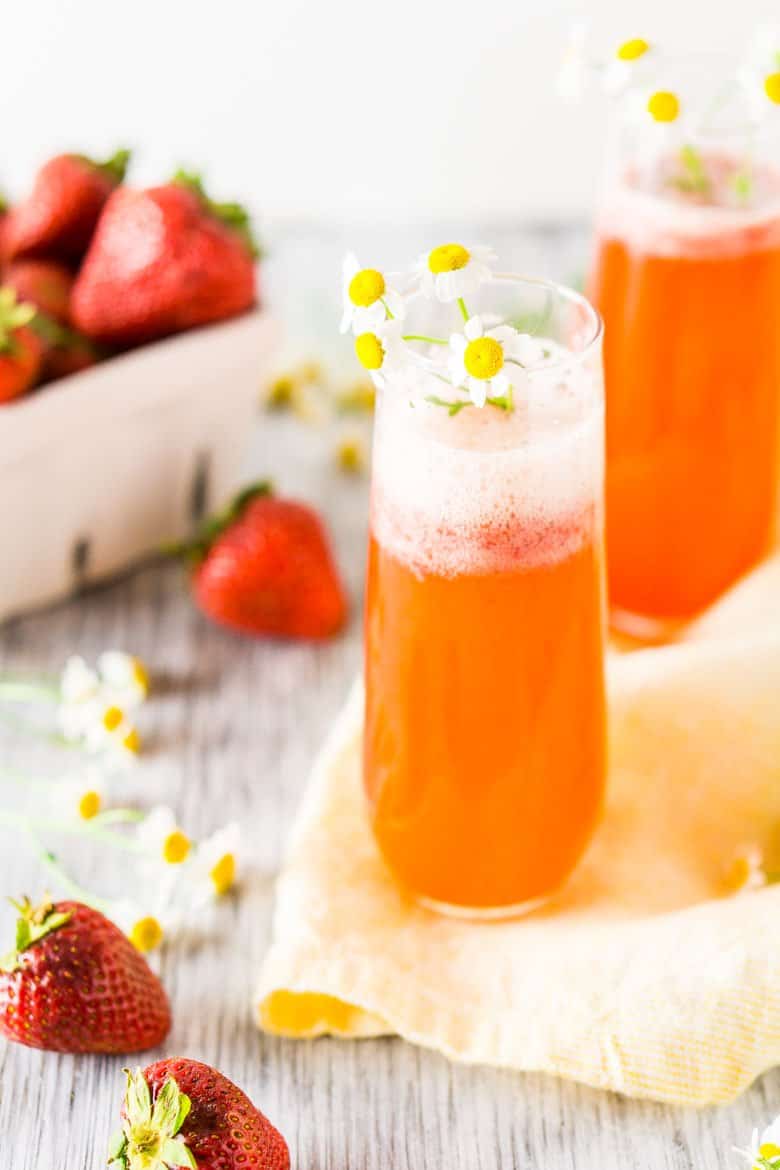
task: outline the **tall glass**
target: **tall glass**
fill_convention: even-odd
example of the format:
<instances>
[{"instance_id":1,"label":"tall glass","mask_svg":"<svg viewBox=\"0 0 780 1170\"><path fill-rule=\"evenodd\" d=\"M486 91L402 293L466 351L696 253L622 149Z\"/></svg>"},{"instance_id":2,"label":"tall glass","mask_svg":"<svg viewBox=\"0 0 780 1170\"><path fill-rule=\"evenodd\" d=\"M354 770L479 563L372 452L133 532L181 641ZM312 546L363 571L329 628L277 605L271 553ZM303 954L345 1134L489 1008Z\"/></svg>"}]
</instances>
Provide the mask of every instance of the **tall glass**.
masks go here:
<instances>
[{"instance_id":1,"label":"tall glass","mask_svg":"<svg viewBox=\"0 0 780 1170\"><path fill-rule=\"evenodd\" d=\"M435 909L472 916L511 915L547 897L565 881L591 838L601 805L605 775L604 623L602 510L603 418L600 320L579 295L549 284L498 277L480 289L470 310L545 338L549 363L514 380L514 410L468 406L451 414L439 404L447 391L423 355L412 373L398 372L379 394L375 430L365 631L366 699L364 773L374 832L388 865L406 889ZM416 332L446 337L452 327L451 307L426 302L411 309Z\"/></svg>"},{"instance_id":2,"label":"tall glass","mask_svg":"<svg viewBox=\"0 0 780 1170\"><path fill-rule=\"evenodd\" d=\"M780 406L780 154L777 132L758 123L737 82L728 83L709 62L669 64L669 76L687 79L682 103L692 116L660 128L627 106L612 154L597 227L597 241L588 292L604 318L607 413L607 538L609 594L615 625L640 636L658 637L703 609L765 554L772 538L778 477Z\"/></svg>"}]
</instances>

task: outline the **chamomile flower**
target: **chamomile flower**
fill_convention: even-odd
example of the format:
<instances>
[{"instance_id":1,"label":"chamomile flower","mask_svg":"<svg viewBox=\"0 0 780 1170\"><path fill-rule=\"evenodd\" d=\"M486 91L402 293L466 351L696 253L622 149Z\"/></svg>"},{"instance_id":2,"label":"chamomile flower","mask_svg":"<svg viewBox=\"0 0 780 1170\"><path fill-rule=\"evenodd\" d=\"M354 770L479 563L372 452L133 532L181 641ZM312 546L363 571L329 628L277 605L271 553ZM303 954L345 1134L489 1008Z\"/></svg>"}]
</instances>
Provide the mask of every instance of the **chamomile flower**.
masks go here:
<instances>
[{"instance_id":1,"label":"chamomile flower","mask_svg":"<svg viewBox=\"0 0 780 1170\"><path fill-rule=\"evenodd\" d=\"M124 933L137 950L144 954L154 951L171 938L181 925L181 914L170 902L158 895L145 901L126 899L119 900L109 905L105 910L108 915Z\"/></svg>"},{"instance_id":2,"label":"chamomile flower","mask_svg":"<svg viewBox=\"0 0 780 1170\"><path fill-rule=\"evenodd\" d=\"M752 1170L766 1170L776 1167L780 1170L780 1116L760 1133L758 1129L753 1130L750 1146L745 1149L737 1149L736 1152L743 1156L748 1162Z\"/></svg>"},{"instance_id":3,"label":"chamomile flower","mask_svg":"<svg viewBox=\"0 0 780 1170\"><path fill-rule=\"evenodd\" d=\"M140 751L140 737L137 729L127 718L123 709L114 703L105 704L103 701L93 704L89 720L84 727L80 736L86 749L94 754L108 755L119 761L126 763L134 761Z\"/></svg>"},{"instance_id":4,"label":"chamomile flower","mask_svg":"<svg viewBox=\"0 0 780 1170\"><path fill-rule=\"evenodd\" d=\"M202 904L225 895L234 887L239 877L241 865L241 838L240 829L237 823L230 823L214 833L200 843L194 853L189 873L184 876L192 882L191 894L196 904Z\"/></svg>"},{"instance_id":5,"label":"chamomile flower","mask_svg":"<svg viewBox=\"0 0 780 1170\"><path fill-rule=\"evenodd\" d=\"M63 705L74 707L92 700L98 694L100 687L100 680L96 671L89 667L84 658L78 655L72 655L67 660L60 676L60 697Z\"/></svg>"},{"instance_id":6,"label":"chamomile flower","mask_svg":"<svg viewBox=\"0 0 780 1170\"><path fill-rule=\"evenodd\" d=\"M619 94L638 80L647 57L651 50L650 44L640 36L625 41L617 47L611 59L607 62L602 71L602 85L605 92L614 95Z\"/></svg>"},{"instance_id":7,"label":"chamomile flower","mask_svg":"<svg viewBox=\"0 0 780 1170\"><path fill-rule=\"evenodd\" d=\"M172 810L166 806L154 807L138 826L136 832L138 844L154 859L167 865L178 866L187 861L192 848L192 842L186 833L180 827Z\"/></svg>"},{"instance_id":8,"label":"chamomile flower","mask_svg":"<svg viewBox=\"0 0 780 1170\"><path fill-rule=\"evenodd\" d=\"M492 275L490 264L497 258L492 248L480 246L468 248L459 243L449 243L437 247L420 257L415 267L423 294L446 304L472 295L482 283L490 279Z\"/></svg>"},{"instance_id":9,"label":"chamomile flower","mask_svg":"<svg viewBox=\"0 0 780 1170\"><path fill-rule=\"evenodd\" d=\"M724 876L724 884L727 893L734 894L761 888L768 883L762 851L756 846L749 846L738 853L731 862Z\"/></svg>"},{"instance_id":10,"label":"chamomile flower","mask_svg":"<svg viewBox=\"0 0 780 1170\"><path fill-rule=\"evenodd\" d=\"M361 364L369 373L376 386L380 388L385 385L388 377L398 370L404 359L404 348L399 325L396 321L387 321L373 329L359 334L355 337L355 349L356 355Z\"/></svg>"},{"instance_id":11,"label":"chamomile flower","mask_svg":"<svg viewBox=\"0 0 780 1170\"><path fill-rule=\"evenodd\" d=\"M101 654L98 660L98 670L104 689L108 692L118 705L126 710L132 710L147 699L150 687L148 670L140 659L132 655L116 650L110 650Z\"/></svg>"},{"instance_id":12,"label":"chamomile flower","mask_svg":"<svg viewBox=\"0 0 780 1170\"><path fill-rule=\"evenodd\" d=\"M647 111L656 122L666 124L676 121L680 114L681 110L680 100L674 92L662 90L651 94L647 102Z\"/></svg>"},{"instance_id":13,"label":"chamomile flower","mask_svg":"<svg viewBox=\"0 0 780 1170\"><path fill-rule=\"evenodd\" d=\"M519 366L533 365L543 357L543 347L528 335L521 334L510 326L501 325L486 330L480 316L473 316L465 324L463 333L455 333L450 337L449 374L453 385L467 390L474 406L483 407L488 398L506 398L511 394L512 378L506 368L507 361Z\"/></svg>"},{"instance_id":14,"label":"chamomile flower","mask_svg":"<svg viewBox=\"0 0 780 1170\"><path fill-rule=\"evenodd\" d=\"M54 785L52 795L52 802L56 809L69 819L91 820L104 810L107 797L107 789L105 779L101 771L96 768L86 768L82 774L65 777Z\"/></svg>"},{"instance_id":15,"label":"chamomile flower","mask_svg":"<svg viewBox=\"0 0 780 1170\"><path fill-rule=\"evenodd\" d=\"M342 280L344 309L340 329L343 334L352 329L356 335L374 331L388 319L403 320L405 308L403 297L388 285L385 275L377 269L361 267L354 253L349 253L344 259Z\"/></svg>"}]
</instances>

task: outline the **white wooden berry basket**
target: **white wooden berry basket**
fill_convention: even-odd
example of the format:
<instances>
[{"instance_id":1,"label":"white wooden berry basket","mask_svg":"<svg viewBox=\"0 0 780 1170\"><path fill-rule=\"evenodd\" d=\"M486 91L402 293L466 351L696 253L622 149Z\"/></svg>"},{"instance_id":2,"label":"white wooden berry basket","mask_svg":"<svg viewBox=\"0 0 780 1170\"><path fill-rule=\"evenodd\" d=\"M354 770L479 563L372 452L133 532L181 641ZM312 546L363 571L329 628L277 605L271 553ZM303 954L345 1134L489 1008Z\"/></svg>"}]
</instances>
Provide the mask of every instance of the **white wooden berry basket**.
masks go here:
<instances>
[{"instance_id":1,"label":"white wooden berry basket","mask_svg":"<svg viewBox=\"0 0 780 1170\"><path fill-rule=\"evenodd\" d=\"M0 620L62 597L122 569L171 540L186 538L201 515L223 503L240 481L242 459L259 402L260 389L277 341L277 324L263 311L255 310L233 320L191 331L110 359L97 367L58 381L35 394L0 408Z\"/></svg>"}]
</instances>

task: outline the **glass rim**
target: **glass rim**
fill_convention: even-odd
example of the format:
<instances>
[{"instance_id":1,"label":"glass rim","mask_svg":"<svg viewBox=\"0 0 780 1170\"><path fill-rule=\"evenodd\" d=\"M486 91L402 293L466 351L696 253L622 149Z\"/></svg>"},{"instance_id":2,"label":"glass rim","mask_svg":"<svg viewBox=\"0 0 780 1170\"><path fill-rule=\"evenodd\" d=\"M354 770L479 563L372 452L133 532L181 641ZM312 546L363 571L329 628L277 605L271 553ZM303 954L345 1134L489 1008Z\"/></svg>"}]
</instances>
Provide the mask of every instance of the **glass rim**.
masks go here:
<instances>
[{"instance_id":1,"label":"glass rim","mask_svg":"<svg viewBox=\"0 0 780 1170\"><path fill-rule=\"evenodd\" d=\"M598 310L584 294L562 283L543 278L528 277L517 273L500 271L491 273L491 276L479 286L483 288L493 282L500 282L544 290L566 303L577 305L584 309L591 326L591 330L581 348L577 350L566 349L565 354L537 369L531 368L526 371L526 377L534 377L572 363L586 360L602 340L604 331L604 321ZM409 354L413 361L421 365L428 370L438 368L435 360L409 346ZM408 298L409 302L423 297L422 291L418 288ZM482 316L485 314L478 312L471 316Z\"/></svg>"}]
</instances>

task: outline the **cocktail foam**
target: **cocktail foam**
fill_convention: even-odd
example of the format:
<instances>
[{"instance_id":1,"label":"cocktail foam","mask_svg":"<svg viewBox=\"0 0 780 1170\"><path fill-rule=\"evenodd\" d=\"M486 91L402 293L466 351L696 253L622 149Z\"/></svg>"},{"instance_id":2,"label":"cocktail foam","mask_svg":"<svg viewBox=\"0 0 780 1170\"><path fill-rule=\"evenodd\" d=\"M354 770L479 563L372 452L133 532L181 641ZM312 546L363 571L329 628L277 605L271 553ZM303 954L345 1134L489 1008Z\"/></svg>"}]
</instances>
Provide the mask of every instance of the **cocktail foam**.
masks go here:
<instances>
[{"instance_id":1,"label":"cocktail foam","mask_svg":"<svg viewBox=\"0 0 780 1170\"><path fill-rule=\"evenodd\" d=\"M600 525L603 472L603 409L599 377L582 366L572 370L556 367L524 376L515 388L516 408L510 414L491 406L481 409L468 406L452 417L443 408L388 388L379 402L374 450L371 531L381 546L421 576L521 570L559 562L593 539Z\"/></svg>"},{"instance_id":2,"label":"cocktail foam","mask_svg":"<svg viewBox=\"0 0 780 1170\"><path fill-rule=\"evenodd\" d=\"M651 255L716 259L761 250L780 247L780 172L764 171L759 196L751 206L740 206L717 201L706 202L689 197L673 189L646 189L628 174L604 193L597 223L598 234L605 239L619 239L633 251Z\"/></svg>"}]
</instances>

